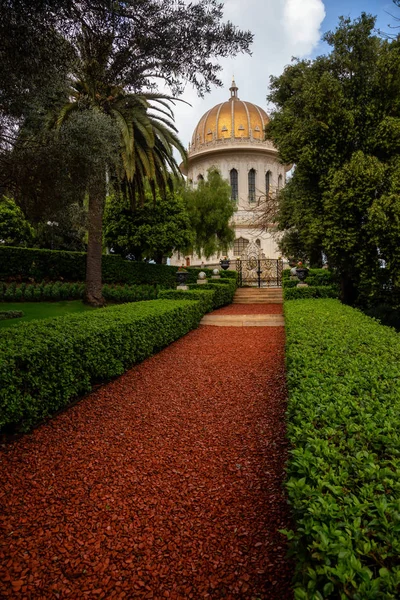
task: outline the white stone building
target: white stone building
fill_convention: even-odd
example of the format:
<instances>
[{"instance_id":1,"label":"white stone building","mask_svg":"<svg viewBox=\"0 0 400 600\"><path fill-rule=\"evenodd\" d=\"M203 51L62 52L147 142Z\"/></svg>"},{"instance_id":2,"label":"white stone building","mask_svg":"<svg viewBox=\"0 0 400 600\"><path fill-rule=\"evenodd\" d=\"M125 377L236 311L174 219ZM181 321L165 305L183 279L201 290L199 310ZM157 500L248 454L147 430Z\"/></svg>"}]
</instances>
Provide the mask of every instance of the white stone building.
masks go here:
<instances>
[{"instance_id":1,"label":"white stone building","mask_svg":"<svg viewBox=\"0 0 400 600\"><path fill-rule=\"evenodd\" d=\"M194 131L188 151L188 165L186 169L182 168L183 173L187 176L189 184L196 185L199 180L207 177L207 170L211 167L218 168L223 178L230 183L232 191L232 200L238 204L233 218L236 235L234 248L228 252L231 259L243 254L246 247L250 242L255 242L267 258L278 258L279 251L271 235L261 231L257 224L257 207L265 201L266 196L273 194L284 185L286 172L290 168L280 163L277 151L271 141L264 141L264 128L269 119L267 113L260 107L250 102L239 100L237 84L232 80L229 100L213 107L202 116ZM219 263L219 257L215 256L207 260L203 257L174 255L171 264L199 265L203 262L210 265Z\"/></svg>"}]
</instances>

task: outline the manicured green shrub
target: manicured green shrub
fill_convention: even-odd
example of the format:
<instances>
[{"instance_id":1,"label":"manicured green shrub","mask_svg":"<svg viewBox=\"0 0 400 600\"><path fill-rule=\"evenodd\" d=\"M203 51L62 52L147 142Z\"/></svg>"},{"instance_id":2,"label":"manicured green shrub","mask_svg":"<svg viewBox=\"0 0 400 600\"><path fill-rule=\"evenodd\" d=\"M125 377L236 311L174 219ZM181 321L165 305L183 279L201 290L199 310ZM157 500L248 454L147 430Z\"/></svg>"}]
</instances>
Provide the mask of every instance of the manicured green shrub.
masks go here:
<instances>
[{"instance_id":1,"label":"manicured green shrub","mask_svg":"<svg viewBox=\"0 0 400 600\"><path fill-rule=\"evenodd\" d=\"M2 294L0 300L7 301L53 301L82 299L84 297L85 285L82 283L67 283L54 282L56 283L24 284L18 285L14 282L11 284L5 284L1 286ZM107 301L120 303L156 299L160 286L145 285L129 286L106 285L103 286L103 295Z\"/></svg>"},{"instance_id":2,"label":"manicured green shrub","mask_svg":"<svg viewBox=\"0 0 400 600\"><path fill-rule=\"evenodd\" d=\"M155 300L121 305L79 314L22 324L14 328L5 329L0 332L0 430L6 427L26 431L35 423L65 406L73 399L91 389L93 383L106 381L122 373L129 367L169 344L197 326L203 314L200 303L191 301Z\"/></svg>"},{"instance_id":3,"label":"manicured green shrub","mask_svg":"<svg viewBox=\"0 0 400 600\"><path fill-rule=\"evenodd\" d=\"M337 286L322 286L314 287L310 286L308 287L299 287L284 288L283 292L284 296L284 300L300 300L314 298L338 298L339 292Z\"/></svg>"},{"instance_id":4,"label":"manicured green shrub","mask_svg":"<svg viewBox=\"0 0 400 600\"><path fill-rule=\"evenodd\" d=\"M305 282L310 286L330 286L334 285L335 281L335 277L333 273L326 269L310 269ZM283 288L287 288L296 287L299 282L298 278L292 280L290 277L291 275L290 270L286 269L283 273Z\"/></svg>"},{"instance_id":5,"label":"manicured green shrub","mask_svg":"<svg viewBox=\"0 0 400 600\"><path fill-rule=\"evenodd\" d=\"M24 316L24 312L22 311L13 311L15 310L1 311L0 309L0 320L4 320L18 318Z\"/></svg>"},{"instance_id":6,"label":"manicured green shrub","mask_svg":"<svg viewBox=\"0 0 400 600\"><path fill-rule=\"evenodd\" d=\"M206 284L189 284L189 289L212 290L214 291L213 304L213 308L215 309L231 303L236 290L236 280L232 279L224 281L222 284L220 280L215 280L211 281Z\"/></svg>"},{"instance_id":7,"label":"manicured green shrub","mask_svg":"<svg viewBox=\"0 0 400 600\"><path fill-rule=\"evenodd\" d=\"M62 281L69 282L84 281L86 272L86 253L75 252L0 246L0 280L37 281ZM103 255L102 264L102 271L103 283L116 284L143 285L158 285L168 288L173 288L176 284L176 272L179 267L124 260L120 255ZM209 278L213 270L205 268L189 267L188 282L195 283L200 271L204 270ZM235 277L232 271L226 271L221 277Z\"/></svg>"},{"instance_id":8,"label":"manicured green shrub","mask_svg":"<svg viewBox=\"0 0 400 600\"><path fill-rule=\"evenodd\" d=\"M287 468L287 489L294 519L294 530L287 533L293 554L297 562L295 593L296 600L333 598L363 600L400 598L400 337L396 332L336 300L306 300L302 302L285 302L287 381L289 397L287 434L291 445L290 458Z\"/></svg>"},{"instance_id":9,"label":"manicured green shrub","mask_svg":"<svg viewBox=\"0 0 400 600\"><path fill-rule=\"evenodd\" d=\"M214 299L215 291L211 289L198 289L180 290L174 289L176 290L161 290L158 294L158 298L163 299L167 299L180 300L178 299L194 300L199 302L202 308L203 313L207 313L214 310Z\"/></svg>"}]
</instances>

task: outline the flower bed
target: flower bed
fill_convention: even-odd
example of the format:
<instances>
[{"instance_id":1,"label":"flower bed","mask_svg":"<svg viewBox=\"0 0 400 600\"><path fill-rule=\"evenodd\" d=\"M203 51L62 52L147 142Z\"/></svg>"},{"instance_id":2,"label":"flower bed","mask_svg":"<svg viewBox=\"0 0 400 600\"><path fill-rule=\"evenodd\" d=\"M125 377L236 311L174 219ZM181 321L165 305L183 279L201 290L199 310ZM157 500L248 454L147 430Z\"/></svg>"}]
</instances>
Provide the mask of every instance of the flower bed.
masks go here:
<instances>
[{"instance_id":1,"label":"flower bed","mask_svg":"<svg viewBox=\"0 0 400 600\"><path fill-rule=\"evenodd\" d=\"M126 369L167 345L197 326L204 313L199 302L160 300L111 307L77 315L73 315L20 325L16 328L3 329L0 333L0 430L6 426L21 430L28 430L33 424L68 404L75 398L91 389L92 384L105 381L123 373Z\"/></svg>"},{"instance_id":2,"label":"flower bed","mask_svg":"<svg viewBox=\"0 0 400 600\"><path fill-rule=\"evenodd\" d=\"M287 487L296 529L287 533L297 564L296 599L349 598L356 600L400 598L400 337L395 331L379 324L358 311L332 300L306 300L302 302L286 302L284 306L287 338L288 436L292 448L287 470Z\"/></svg>"}]
</instances>

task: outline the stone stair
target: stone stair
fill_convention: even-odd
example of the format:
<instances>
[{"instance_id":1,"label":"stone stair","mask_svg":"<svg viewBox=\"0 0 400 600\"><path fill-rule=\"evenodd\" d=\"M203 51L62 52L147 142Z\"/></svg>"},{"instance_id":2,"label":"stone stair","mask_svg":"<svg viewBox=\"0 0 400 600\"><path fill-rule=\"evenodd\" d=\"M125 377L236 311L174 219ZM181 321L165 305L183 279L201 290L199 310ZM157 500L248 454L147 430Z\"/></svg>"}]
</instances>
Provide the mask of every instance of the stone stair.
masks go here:
<instances>
[{"instance_id":1,"label":"stone stair","mask_svg":"<svg viewBox=\"0 0 400 600\"><path fill-rule=\"evenodd\" d=\"M263 314L223 315L221 314L217 315L209 314L204 316L201 321L201 325L209 325L227 327L271 327L284 326L284 318L282 314Z\"/></svg>"},{"instance_id":2,"label":"stone stair","mask_svg":"<svg viewBox=\"0 0 400 600\"><path fill-rule=\"evenodd\" d=\"M233 304L283 304L283 293L282 288L275 287L277 288L237 288L233 301Z\"/></svg>"},{"instance_id":3,"label":"stone stair","mask_svg":"<svg viewBox=\"0 0 400 600\"><path fill-rule=\"evenodd\" d=\"M280 326L284 326L284 318L282 314L246 314L246 308L244 305L242 314L217 314L212 314L205 315L201 321L202 325L245 327L263 327L270 326L275 327ZM282 288L238 288L234 297L233 304L283 304L283 295Z\"/></svg>"}]
</instances>

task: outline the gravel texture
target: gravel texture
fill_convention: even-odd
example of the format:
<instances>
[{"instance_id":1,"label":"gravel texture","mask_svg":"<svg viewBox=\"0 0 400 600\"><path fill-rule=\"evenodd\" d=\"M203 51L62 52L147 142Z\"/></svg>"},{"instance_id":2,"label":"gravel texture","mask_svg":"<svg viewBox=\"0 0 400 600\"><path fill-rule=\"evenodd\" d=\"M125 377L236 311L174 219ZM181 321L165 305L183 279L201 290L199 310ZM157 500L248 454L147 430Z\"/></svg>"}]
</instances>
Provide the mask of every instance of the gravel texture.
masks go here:
<instances>
[{"instance_id":1,"label":"gravel texture","mask_svg":"<svg viewBox=\"0 0 400 600\"><path fill-rule=\"evenodd\" d=\"M263 304L259 303L257 304L231 304L216 310L212 313L213 315L224 314L228 315L231 314L235 315L236 314L240 315L243 314L283 314L283 304Z\"/></svg>"},{"instance_id":2,"label":"gravel texture","mask_svg":"<svg viewBox=\"0 0 400 600\"><path fill-rule=\"evenodd\" d=\"M277 531L288 526L288 510L282 486L287 449L284 418L286 400L284 370L284 328L223 328L202 326L108 385L100 387L76 405L32 433L1 448L0 475L0 597L18 599L88 598L221 599L277 600L294 598L290 587L292 566L286 558L285 537Z\"/></svg>"}]
</instances>

